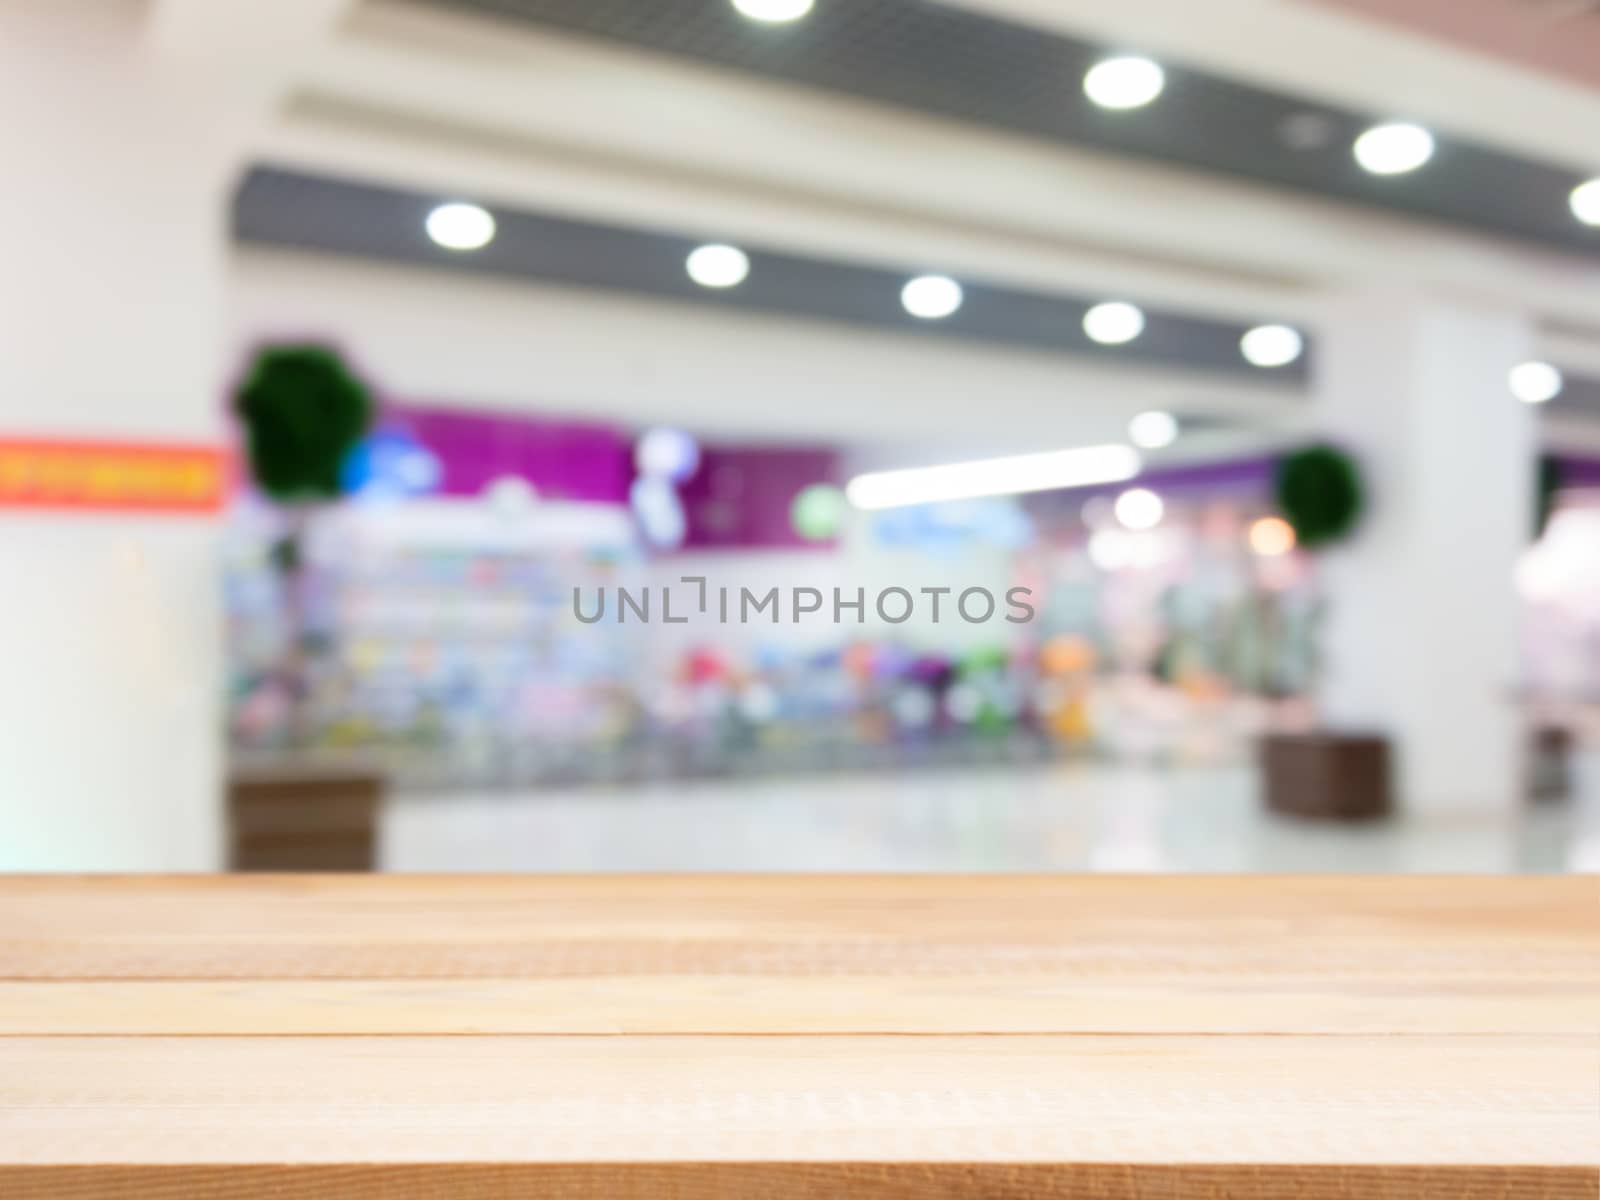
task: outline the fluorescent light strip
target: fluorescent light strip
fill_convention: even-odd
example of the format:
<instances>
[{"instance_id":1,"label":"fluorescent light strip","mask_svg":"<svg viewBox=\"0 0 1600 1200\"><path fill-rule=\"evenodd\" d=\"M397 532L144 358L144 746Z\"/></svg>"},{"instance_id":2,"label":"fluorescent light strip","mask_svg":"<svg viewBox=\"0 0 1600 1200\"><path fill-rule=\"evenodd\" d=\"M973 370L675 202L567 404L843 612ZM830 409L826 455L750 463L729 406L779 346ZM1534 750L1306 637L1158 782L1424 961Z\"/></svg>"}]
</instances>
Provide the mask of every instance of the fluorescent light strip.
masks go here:
<instances>
[{"instance_id":1,"label":"fluorescent light strip","mask_svg":"<svg viewBox=\"0 0 1600 1200\"><path fill-rule=\"evenodd\" d=\"M1123 481L1137 475L1142 465L1138 452L1125 445L1111 444L926 467L867 473L853 478L846 487L846 495L855 508L869 510L980 497L1017 494Z\"/></svg>"}]
</instances>

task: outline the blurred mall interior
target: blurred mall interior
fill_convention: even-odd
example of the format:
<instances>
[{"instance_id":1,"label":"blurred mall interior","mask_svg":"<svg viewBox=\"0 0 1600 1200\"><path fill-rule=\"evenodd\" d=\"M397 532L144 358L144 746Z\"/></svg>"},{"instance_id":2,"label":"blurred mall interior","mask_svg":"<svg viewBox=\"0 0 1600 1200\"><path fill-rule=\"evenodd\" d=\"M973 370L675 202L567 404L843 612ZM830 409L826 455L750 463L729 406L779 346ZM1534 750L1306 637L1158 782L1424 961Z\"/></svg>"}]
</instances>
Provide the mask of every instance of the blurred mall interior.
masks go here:
<instances>
[{"instance_id":1,"label":"blurred mall interior","mask_svg":"<svg viewBox=\"0 0 1600 1200\"><path fill-rule=\"evenodd\" d=\"M1600 3L1553 0L0 0L0 870L831 870L1566 871L1600 867Z\"/></svg>"}]
</instances>

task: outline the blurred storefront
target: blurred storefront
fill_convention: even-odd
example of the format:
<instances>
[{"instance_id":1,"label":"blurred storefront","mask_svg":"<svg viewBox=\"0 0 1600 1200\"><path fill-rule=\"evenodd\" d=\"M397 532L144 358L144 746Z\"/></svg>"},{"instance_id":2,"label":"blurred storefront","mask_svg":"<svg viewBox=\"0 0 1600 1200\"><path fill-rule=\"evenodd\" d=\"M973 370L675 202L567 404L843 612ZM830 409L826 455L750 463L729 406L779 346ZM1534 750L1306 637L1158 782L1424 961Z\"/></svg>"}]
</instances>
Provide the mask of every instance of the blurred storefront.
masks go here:
<instances>
[{"instance_id":1,"label":"blurred storefront","mask_svg":"<svg viewBox=\"0 0 1600 1200\"><path fill-rule=\"evenodd\" d=\"M243 757L348 753L373 757L409 789L651 781L693 776L791 774L877 766L1030 763L1067 757L1176 764L1246 762L1261 731L1311 725L1324 596L1315 559L1295 548L1292 529L1272 509L1269 457L1152 472L1133 488L1118 486L853 513L836 492L850 450L687 443L685 467L670 486L680 525L639 510L643 431L405 406L390 410L369 442L350 498L318 514L310 551L310 621L317 647L308 696L294 704L273 673L284 646L282 583L271 554L280 530L271 509L245 490L233 500L226 528L231 743ZM1565 491L1549 530L1518 571L1527 610L1524 687L1539 693L1593 691L1600 650L1584 522L1597 511L1593 490ZM872 606L832 613L831 593L939 586L1027 589L1032 620L967 622L947 595L942 618L885 622ZM696 608L691 579L752 590L814 588L826 598L815 613L763 610L750 622L721 622ZM620 587L639 595L676 589L677 621L613 606L590 624L578 618ZM1572 460L1565 474L1580 483L1588 466Z\"/></svg>"}]
</instances>

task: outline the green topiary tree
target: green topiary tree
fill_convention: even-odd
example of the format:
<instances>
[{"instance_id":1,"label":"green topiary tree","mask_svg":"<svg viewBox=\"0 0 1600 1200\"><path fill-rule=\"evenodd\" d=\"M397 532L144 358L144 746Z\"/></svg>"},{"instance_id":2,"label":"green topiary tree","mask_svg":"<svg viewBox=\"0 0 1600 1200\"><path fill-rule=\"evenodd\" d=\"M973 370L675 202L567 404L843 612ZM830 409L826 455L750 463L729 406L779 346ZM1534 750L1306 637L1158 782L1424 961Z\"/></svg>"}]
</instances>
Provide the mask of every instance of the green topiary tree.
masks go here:
<instances>
[{"instance_id":1,"label":"green topiary tree","mask_svg":"<svg viewBox=\"0 0 1600 1200\"><path fill-rule=\"evenodd\" d=\"M1275 486L1277 506L1293 528L1299 544L1309 548L1329 545L1345 537L1359 522L1365 504L1365 495L1359 468L1350 456L1335 446L1321 442L1286 454L1277 463Z\"/></svg>"},{"instance_id":2,"label":"green topiary tree","mask_svg":"<svg viewBox=\"0 0 1600 1200\"><path fill-rule=\"evenodd\" d=\"M290 505L334 500L341 493L340 476L345 459L365 435L373 419L374 405L370 388L349 370L337 352L320 345L279 345L261 349L235 397L235 409L245 428L247 456L253 478L264 494Z\"/></svg>"},{"instance_id":3,"label":"green topiary tree","mask_svg":"<svg viewBox=\"0 0 1600 1200\"><path fill-rule=\"evenodd\" d=\"M273 561L282 574L287 644L277 675L291 705L291 728L296 738L305 734L304 700L309 689L309 659L317 651L308 629L302 546L313 512L342 494L341 476L346 459L367 433L376 408L370 388L349 369L335 349L315 344L284 344L261 348L232 400L244 430L246 458L252 478L263 493L284 507L288 532L274 549Z\"/></svg>"}]
</instances>

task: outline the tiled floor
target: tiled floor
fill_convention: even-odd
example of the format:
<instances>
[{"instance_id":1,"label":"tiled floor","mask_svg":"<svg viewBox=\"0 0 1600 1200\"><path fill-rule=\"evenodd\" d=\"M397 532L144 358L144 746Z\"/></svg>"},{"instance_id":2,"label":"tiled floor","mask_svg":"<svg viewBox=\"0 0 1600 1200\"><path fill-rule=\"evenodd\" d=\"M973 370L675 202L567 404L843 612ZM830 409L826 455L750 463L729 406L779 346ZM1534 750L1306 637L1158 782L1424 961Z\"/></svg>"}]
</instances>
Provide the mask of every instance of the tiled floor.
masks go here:
<instances>
[{"instance_id":1,"label":"tiled floor","mask_svg":"<svg viewBox=\"0 0 1600 1200\"><path fill-rule=\"evenodd\" d=\"M384 819L382 858L386 870L451 872L598 871L883 871L1462 872L1466 873L1600 871L1600 811L1578 803L1537 805L1518 819L1397 820L1355 827L1285 820L1261 812L1251 769L1176 770L1061 766L912 773L845 774L778 779L679 783L652 788L398 796Z\"/></svg>"}]
</instances>

